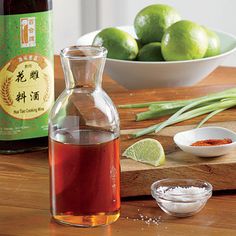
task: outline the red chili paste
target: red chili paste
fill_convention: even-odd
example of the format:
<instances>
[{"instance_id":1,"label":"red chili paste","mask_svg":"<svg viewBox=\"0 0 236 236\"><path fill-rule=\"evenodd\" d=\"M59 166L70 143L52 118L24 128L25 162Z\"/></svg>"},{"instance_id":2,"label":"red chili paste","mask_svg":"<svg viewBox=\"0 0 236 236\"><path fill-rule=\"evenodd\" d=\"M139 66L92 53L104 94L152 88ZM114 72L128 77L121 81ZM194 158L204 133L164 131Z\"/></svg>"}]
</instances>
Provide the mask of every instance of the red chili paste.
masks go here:
<instances>
[{"instance_id":1,"label":"red chili paste","mask_svg":"<svg viewBox=\"0 0 236 236\"><path fill-rule=\"evenodd\" d=\"M214 139L200 140L195 142L190 145L192 146L210 146L223 145L232 143L232 140L227 138L225 139Z\"/></svg>"}]
</instances>

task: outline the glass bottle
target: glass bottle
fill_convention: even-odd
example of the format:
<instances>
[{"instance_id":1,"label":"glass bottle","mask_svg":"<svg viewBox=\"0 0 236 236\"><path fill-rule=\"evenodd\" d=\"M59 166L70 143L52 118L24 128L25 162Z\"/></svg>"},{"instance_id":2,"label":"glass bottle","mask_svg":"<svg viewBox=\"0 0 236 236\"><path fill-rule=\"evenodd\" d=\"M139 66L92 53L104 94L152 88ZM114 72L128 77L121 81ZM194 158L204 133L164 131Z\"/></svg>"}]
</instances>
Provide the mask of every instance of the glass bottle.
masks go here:
<instances>
[{"instance_id":1,"label":"glass bottle","mask_svg":"<svg viewBox=\"0 0 236 236\"><path fill-rule=\"evenodd\" d=\"M74 46L62 50L61 57L66 83L66 88L59 97L55 103L51 112L49 122L49 156L51 187L51 213L54 220L61 223L78 226L87 227L110 224L118 219L120 212L120 173L119 150L119 119L117 111L111 100L101 87L102 79L102 74L107 53L106 49L102 47L90 46Z\"/></svg>"},{"instance_id":2,"label":"glass bottle","mask_svg":"<svg viewBox=\"0 0 236 236\"><path fill-rule=\"evenodd\" d=\"M52 33L52 0L0 0L0 153L13 153L29 151L47 148L48 144L48 114L54 102L53 50Z\"/></svg>"}]
</instances>

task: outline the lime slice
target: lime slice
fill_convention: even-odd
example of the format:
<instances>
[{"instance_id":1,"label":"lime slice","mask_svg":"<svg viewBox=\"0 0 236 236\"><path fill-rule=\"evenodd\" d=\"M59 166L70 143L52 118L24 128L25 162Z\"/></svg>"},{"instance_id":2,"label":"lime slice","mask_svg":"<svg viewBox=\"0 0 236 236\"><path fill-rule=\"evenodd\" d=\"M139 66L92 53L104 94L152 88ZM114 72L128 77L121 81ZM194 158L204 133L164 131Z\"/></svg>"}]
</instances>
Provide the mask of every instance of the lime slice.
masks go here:
<instances>
[{"instance_id":1,"label":"lime slice","mask_svg":"<svg viewBox=\"0 0 236 236\"><path fill-rule=\"evenodd\" d=\"M158 166L165 163L165 155L164 150L161 144L157 140L149 138L147 138L139 141L138 141L129 147L123 152L122 156L124 156L140 162L149 164L154 166Z\"/></svg>"}]
</instances>

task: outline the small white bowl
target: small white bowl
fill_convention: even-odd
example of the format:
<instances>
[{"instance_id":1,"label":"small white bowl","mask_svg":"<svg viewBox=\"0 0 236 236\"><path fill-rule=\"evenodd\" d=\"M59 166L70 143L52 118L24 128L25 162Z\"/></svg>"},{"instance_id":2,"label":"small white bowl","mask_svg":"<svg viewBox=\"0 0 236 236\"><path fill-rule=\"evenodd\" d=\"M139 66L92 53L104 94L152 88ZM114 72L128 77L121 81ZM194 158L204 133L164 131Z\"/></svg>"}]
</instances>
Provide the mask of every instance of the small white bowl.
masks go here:
<instances>
[{"instance_id":1,"label":"small white bowl","mask_svg":"<svg viewBox=\"0 0 236 236\"><path fill-rule=\"evenodd\" d=\"M105 72L109 74L113 80L117 81L120 84L129 89L137 89L161 87L167 87L190 86L195 84L202 80L226 59L229 55L236 51L236 37L230 34L216 30L216 32L220 38L221 44L221 54L216 56L196 60L160 62L149 62L135 61L119 60L107 58L105 68ZM87 34L80 37L77 42L77 45L91 45L95 36L101 31L99 30ZM129 33L134 37L136 37L133 26L122 26L117 28Z\"/></svg>"},{"instance_id":2,"label":"small white bowl","mask_svg":"<svg viewBox=\"0 0 236 236\"><path fill-rule=\"evenodd\" d=\"M199 128L186 131L177 133L174 137L174 141L179 148L188 153L190 153L197 156L204 157L214 157L224 155L228 153L233 149L236 148L236 133L227 129L219 127L202 127L204 128ZM228 144L212 146L191 146L191 144L195 142L200 140L215 139L226 139L224 138L228 138L232 140L232 143Z\"/></svg>"}]
</instances>

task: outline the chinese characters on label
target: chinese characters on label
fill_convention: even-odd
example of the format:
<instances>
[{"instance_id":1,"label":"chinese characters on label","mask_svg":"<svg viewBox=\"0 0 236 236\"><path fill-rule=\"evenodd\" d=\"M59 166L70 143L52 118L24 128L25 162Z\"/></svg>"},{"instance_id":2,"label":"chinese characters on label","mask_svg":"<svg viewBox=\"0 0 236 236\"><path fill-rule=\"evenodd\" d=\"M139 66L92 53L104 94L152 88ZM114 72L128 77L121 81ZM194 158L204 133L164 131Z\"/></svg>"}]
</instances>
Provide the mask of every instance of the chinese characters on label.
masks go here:
<instances>
[{"instance_id":1,"label":"chinese characters on label","mask_svg":"<svg viewBox=\"0 0 236 236\"><path fill-rule=\"evenodd\" d=\"M39 102L40 96L40 91L35 91L29 90L27 94L27 91L21 90L23 91L19 91L16 95L16 96L15 100L18 102L23 102L24 104L27 100L27 96L29 101L35 101L38 100ZM31 70L29 73L29 78L27 79L24 72L26 71L22 70L20 71L18 71L15 81L18 83L27 83L27 80L35 80L39 79L39 71L37 70ZM32 68L32 65L30 64L25 64L25 68Z\"/></svg>"},{"instance_id":2,"label":"chinese characters on label","mask_svg":"<svg viewBox=\"0 0 236 236\"><path fill-rule=\"evenodd\" d=\"M23 120L33 119L42 115L47 111L52 103L53 99L53 91L52 81L48 78L52 78L53 71L47 59L37 54L31 53L33 54L26 54L20 55L14 58L8 63L5 66L0 73L0 78L4 78L0 82L0 101L1 107L6 113L12 117Z\"/></svg>"}]
</instances>

